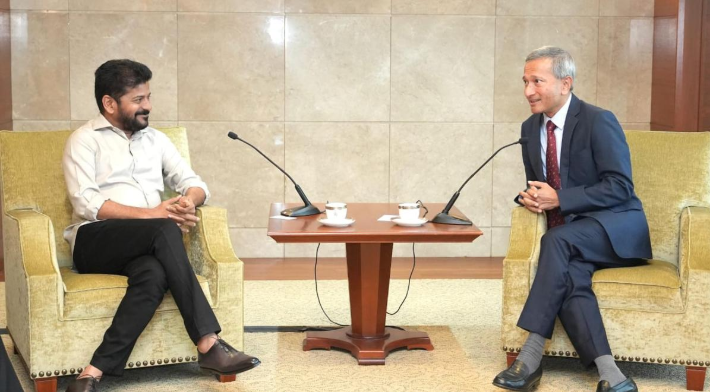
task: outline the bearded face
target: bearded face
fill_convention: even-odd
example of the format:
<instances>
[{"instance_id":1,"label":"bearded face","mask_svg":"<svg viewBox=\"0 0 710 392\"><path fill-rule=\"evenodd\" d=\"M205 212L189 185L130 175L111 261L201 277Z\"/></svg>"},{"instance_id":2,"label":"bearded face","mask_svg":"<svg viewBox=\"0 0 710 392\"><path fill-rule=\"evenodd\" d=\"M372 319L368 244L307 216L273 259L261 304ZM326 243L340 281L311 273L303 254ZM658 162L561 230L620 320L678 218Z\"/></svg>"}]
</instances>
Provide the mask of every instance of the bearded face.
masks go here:
<instances>
[{"instance_id":1,"label":"bearded face","mask_svg":"<svg viewBox=\"0 0 710 392\"><path fill-rule=\"evenodd\" d=\"M118 106L118 119L121 124L121 129L128 132L136 132L146 128L149 124L149 116L150 110L140 107L137 109L126 108L120 104Z\"/></svg>"},{"instance_id":2,"label":"bearded face","mask_svg":"<svg viewBox=\"0 0 710 392\"><path fill-rule=\"evenodd\" d=\"M115 99L107 95L103 97L105 110L103 114L112 125L130 134L145 129L149 124L149 114L152 109L150 88L148 82L127 90L119 99Z\"/></svg>"}]
</instances>

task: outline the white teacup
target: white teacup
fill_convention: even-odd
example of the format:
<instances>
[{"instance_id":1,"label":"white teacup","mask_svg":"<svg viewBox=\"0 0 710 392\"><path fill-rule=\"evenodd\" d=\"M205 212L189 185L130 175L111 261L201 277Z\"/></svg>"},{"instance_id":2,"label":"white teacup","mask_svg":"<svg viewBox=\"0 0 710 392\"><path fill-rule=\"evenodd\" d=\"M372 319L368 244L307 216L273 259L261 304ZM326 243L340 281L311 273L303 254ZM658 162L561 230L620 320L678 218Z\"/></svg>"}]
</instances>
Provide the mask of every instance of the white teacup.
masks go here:
<instances>
[{"instance_id":1,"label":"white teacup","mask_svg":"<svg viewBox=\"0 0 710 392\"><path fill-rule=\"evenodd\" d=\"M347 204L339 202L330 202L325 205L325 208L327 219L336 221L345 220L347 216Z\"/></svg>"},{"instance_id":2,"label":"white teacup","mask_svg":"<svg viewBox=\"0 0 710 392\"><path fill-rule=\"evenodd\" d=\"M421 209L421 205L418 203L400 203L399 206L399 216L401 220L406 221L415 221L419 219Z\"/></svg>"}]
</instances>

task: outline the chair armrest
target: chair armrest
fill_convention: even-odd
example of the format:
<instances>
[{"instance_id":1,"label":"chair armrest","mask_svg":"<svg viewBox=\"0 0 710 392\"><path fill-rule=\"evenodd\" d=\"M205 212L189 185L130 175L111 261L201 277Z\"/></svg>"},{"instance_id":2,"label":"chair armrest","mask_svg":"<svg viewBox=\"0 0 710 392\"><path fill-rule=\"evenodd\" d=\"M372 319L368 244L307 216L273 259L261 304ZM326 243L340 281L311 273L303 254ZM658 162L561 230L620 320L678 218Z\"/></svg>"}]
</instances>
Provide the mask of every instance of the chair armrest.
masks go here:
<instances>
[{"instance_id":1,"label":"chair armrest","mask_svg":"<svg viewBox=\"0 0 710 392\"><path fill-rule=\"evenodd\" d=\"M239 284L242 288L239 293L243 292L243 263L234 253L230 240L226 209L212 206L199 206L197 210L197 216L201 219L196 230L192 230L185 238L185 246L194 269L196 273L204 277L209 281L210 291L213 301L213 306L217 307L220 300L230 300L221 297L234 294L236 290L226 290L226 286Z\"/></svg>"},{"instance_id":2,"label":"chair armrest","mask_svg":"<svg viewBox=\"0 0 710 392\"><path fill-rule=\"evenodd\" d=\"M536 214L523 207L517 207L512 210L511 231L508 251L504 261L503 287L504 291L504 303L512 297L527 297L530 287L530 283L534 275L537 265L539 254L539 246L541 237L546 231L545 215L541 214Z\"/></svg>"},{"instance_id":3,"label":"chair armrest","mask_svg":"<svg viewBox=\"0 0 710 392\"><path fill-rule=\"evenodd\" d=\"M536 262L539 251L539 245L540 239L546 231L546 224L545 215L541 214L536 214L528 210L524 207L515 207L512 212L510 241L509 246L505 260L512 262Z\"/></svg>"},{"instance_id":4,"label":"chair armrest","mask_svg":"<svg viewBox=\"0 0 710 392\"><path fill-rule=\"evenodd\" d=\"M704 207L686 207L681 214L680 249L680 260L679 265L682 282L687 282L687 276L691 270L697 270L710 271L710 208Z\"/></svg>"},{"instance_id":5,"label":"chair armrest","mask_svg":"<svg viewBox=\"0 0 710 392\"><path fill-rule=\"evenodd\" d=\"M63 312L63 286L57 263L55 238L53 224L48 216L33 210L11 210L3 214L3 231L5 259L5 278L7 325L19 351L24 355L28 355L30 351L30 335L46 327L43 322L51 323L51 320L57 320Z\"/></svg>"},{"instance_id":6,"label":"chair armrest","mask_svg":"<svg viewBox=\"0 0 710 392\"><path fill-rule=\"evenodd\" d=\"M530 290L530 285L538 263L540 239L546 231L545 214L536 214L523 207L517 207L512 210L511 231L508 251L504 260L503 283L503 303L502 314L503 320L501 332L503 345L510 346L515 345L519 347L517 340L523 339L523 331L516 327L516 323Z\"/></svg>"},{"instance_id":7,"label":"chair armrest","mask_svg":"<svg viewBox=\"0 0 710 392\"><path fill-rule=\"evenodd\" d=\"M27 276L55 275L60 276L57 262L55 237L52 222L48 216L34 210L13 210L5 213L6 218L3 227L5 242L5 248L12 248L10 252L18 252L23 264L23 268ZM15 260L6 260L7 263Z\"/></svg>"}]
</instances>

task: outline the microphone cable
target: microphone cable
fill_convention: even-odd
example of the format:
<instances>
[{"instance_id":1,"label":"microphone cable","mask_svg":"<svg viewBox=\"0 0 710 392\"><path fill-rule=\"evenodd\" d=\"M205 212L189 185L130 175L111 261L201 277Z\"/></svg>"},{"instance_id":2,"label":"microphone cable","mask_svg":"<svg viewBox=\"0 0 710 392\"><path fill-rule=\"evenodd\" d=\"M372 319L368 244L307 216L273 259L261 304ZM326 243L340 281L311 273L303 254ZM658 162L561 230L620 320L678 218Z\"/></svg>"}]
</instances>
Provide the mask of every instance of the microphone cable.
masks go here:
<instances>
[{"instance_id":1,"label":"microphone cable","mask_svg":"<svg viewBox=\"0 0 710 392\"><path fill-rule=\"evenodd\" d=\"M316 251L314 269L314 271L315 289L319 305L322 311L325 316L331 323L339 326L344 327L349 326L347 325L338 323L332 320L324 309L319 296L318 285L317 275L318 253L321 244L319 243L318 243Z\"/></svg>"},{"instance_id":2,"label":"microphone cable","mask_svg":"<svg viewBox=\"0 0 710 392\"><path fill-rule=\"evenodd\" d=\"M329 316L325 310L323 306L319 295L318 286L317 271L318 257L319 249L321 244L318 243L316 251L314 267L314 273L315 289L318 302L321 309L326 318L333 324L337 325L341 327L347 327L348 325L338 323L332 320ZM392 313L387 312L388 315L396 315L401 309L407 298L410 289L412 276L416 266L415 244L412 242L413 263L412 268L409 275L407 289L404 297L402 301L396 311ZM404 330L400 327L392 326L386 326L388 327L395 328L400 330Z\"/></svg>"},{"instance_id":3,"label":"microphone cable","mask_svg":"<svg viewBox=\"0 0 710 392\"><path fill-rule=\"evenodd\" d=\"M404 297L402 301L396 311L392 313L388 312L387 313L387 314L392 316L397 314L401 309L407 298L410 289L412 276L416 265L416 257L414 248L415 244L413 242L412 244L413 262L412 269L411 269L408 281L407 289Z\"/></svg>"}]
</instances>

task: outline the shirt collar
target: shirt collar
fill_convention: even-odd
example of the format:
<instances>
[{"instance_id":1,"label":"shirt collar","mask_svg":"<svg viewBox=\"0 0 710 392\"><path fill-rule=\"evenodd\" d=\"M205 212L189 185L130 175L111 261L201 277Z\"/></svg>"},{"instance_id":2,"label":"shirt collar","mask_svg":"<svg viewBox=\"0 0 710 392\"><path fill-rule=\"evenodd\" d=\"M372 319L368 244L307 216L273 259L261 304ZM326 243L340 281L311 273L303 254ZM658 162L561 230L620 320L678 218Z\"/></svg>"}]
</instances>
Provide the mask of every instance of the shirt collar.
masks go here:
<instances>
[{"instance_id":1,"label":"shirt collar","mask_svg":"<svg viewBox=\"0 0 710 392\"><path fill-rule=\"evenodd\" d=\"M126 135L125 135L124 131L114 126L107 120L103 114L99 114L92 122L92 126L94 131L106 129L110 129L110 130L126 139L127 139ZM133 138L137 139L141 137L146 128L144 129L133 133Z\"/></svg>"},{"instance_id":2,"label":"shirt collar","mask_svg":"<svg viewBox=\"0 0 710 392\"><path fill-rule=\"evenodd\" d=\"M544 118L543 127L551 119L553 123L558 129L564 130L565 122L571 101L572 94L570 94L566 102L560 110L551 118L544 114Z\"/></svg>"}]
</instances>

